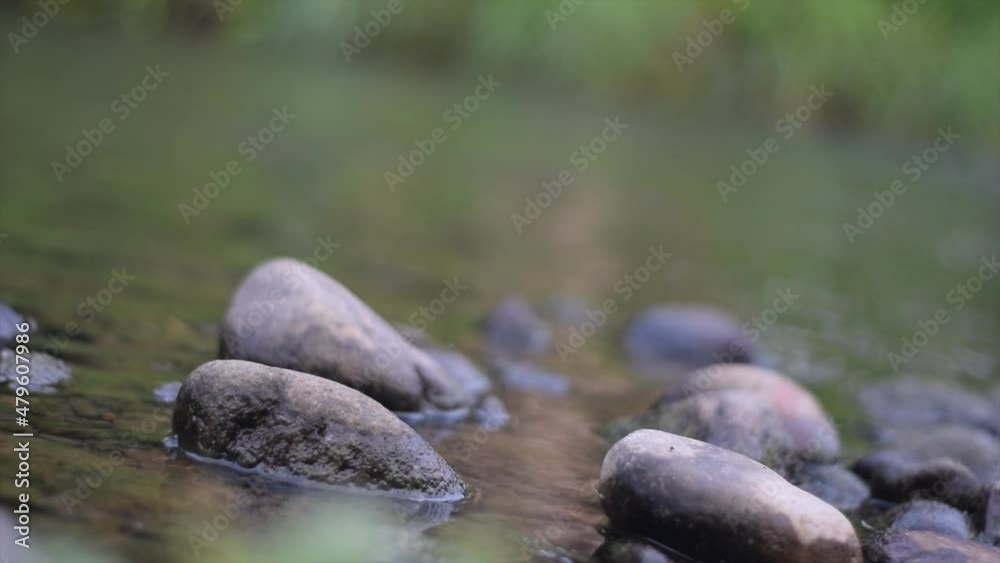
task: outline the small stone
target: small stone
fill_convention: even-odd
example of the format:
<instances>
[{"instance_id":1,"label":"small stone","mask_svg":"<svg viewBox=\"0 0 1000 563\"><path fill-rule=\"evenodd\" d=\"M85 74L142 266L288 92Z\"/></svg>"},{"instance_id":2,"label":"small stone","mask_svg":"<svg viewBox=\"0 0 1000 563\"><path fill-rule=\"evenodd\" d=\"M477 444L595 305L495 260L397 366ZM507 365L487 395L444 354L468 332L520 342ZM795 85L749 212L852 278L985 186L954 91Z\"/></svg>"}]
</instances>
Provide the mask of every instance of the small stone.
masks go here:
<instances>
[{"instance_id":1,"label":"small stone","mask_svg":"<svg viewBox=\"0 0 1000 563\"><path fill-rule=\"evenodd\" d=\"M875 535L865 544L865 562L874 563L990 563L1000 562L1000 550L980 543L955 538L924 530L901 530L891 529Z\"/></svg>"},{"instance_id":2,"label":"small stone","mask_svg":"<svg viewBox=\"0 0 1000 563\"><path fill-rule=\"evenodd\" d=\"M156 388L153 392L155 401L162 404L174 404L183 382L175 381L166 383Z\"/></svg>"},{"instance_id":3,"label":"small stone","mask_svg":"<svg viewBox=\"0 0 1000 563\"><path fill-rule=\"evenodd\" d=\"M484 325L484 335L487 344L492 351L502 357L517 358L542 355L548 351L552 341L551 331L537 315L529 303L520 297L509 297L497 305Z\"/></svg>"},{"instance_id":4,"label":"small stone","mask_svg":"<svg viewBox=\"0 0 1000 563\"><path fill-rule=\"evenodd\" d=\"M9 349L2 349L0 353L0 384L6 383L11 390L15 389L19 386L17 380L20 375L17 371L18 365L29 365L29 383L25 386L30 393L41 394L51 394L57 391L56 385L71 381L71 370L65 363L57 358L41 352L32 352L26 356L28 360L27 364L18 361L16 353Z\"/></svg>"},{"instance_id":5,"label":"small stone","mask_svg":"<svg viewBox=\"0 0 1000 563\"><path fill-rule=\"evenodd\" d=\"M984 500L983 485L971 470L959 462L945 458L938 458L925 461L915 461L898 452L882 451L865 457L855 463L851 469L869 483L873 497L894 502L903 502L913 499L937 500L973 514L978 513Z\"/></svg>"},{"instance_id":6,"label":"small stone","mask_svg":"<svg viewBox=\"0 0 1000 563\"><path fill-rule=\"evenodd\" d=\"M794 472L790 480L793 484L833 506L842 512L850 513L859 511L862 506L870 497L870 491L868 485L855 474L841 465L826 465L807 463Z\"/></svg>"},{"instance_id":7,"label":"small stone","mask_svg":"<svg viewBox=\"0 0 1000 563\"><path fill-rule=\"evenodd\" d=\"M510 419L510 415L504 404L498 397L492 395L485 398L475 410L476 421L489 431L494 431L500 429L508 423Z\"/></svg>"},{"instance_id":8,"label":"small stone","mask_svg":"<svg viewBox=\"0 0 1000 563\"><path fill-rule=\"evenodd\" d=\"M624 345L629 359L642 372L649 375L670 374L716 363L747 363L753 360L753 346L743 334L739 323L730 315L714 307L697 305L665 305L649 309L630 322L624 334Z\"/></svg>"},{"instance_id":9,"label":"small stone","mask_svg":"<svg viewBox=\"0 0 1000 563\"><path fill-rule=\"evenodd\" d=\"M222 358L245 360L312 374L341 383L362 392L394 411L449 410L471 406L472 398L431 358L408 342L349 290L325 274L301 262L286 258L269 261L257 267L242 281L228 308L222 328L220 351Z\"/></svg>"},{"instance_id":10,"label":"small stone","mask_svg":"<svg viewBox=\"0 0 1000 563\"><path fill-rule=\"evenodd\" d=\"M493 364L506 388L524 391L535 391L554 396L562 396L568 393L571 385L569 379L564 375L542 369L525 362L516 362L498 361Z\"/></svg>"},{"instance_id":11,"label":"small stone","mask_svg":"<svg viewBox=\"0 0 1000 563\"><path fill-rule=\"evenodd\" d=\"M1000 410L987 399L940 383L934 383L912 378L900 378L866 388L859 394L859 400L878 438L884 441L892 441L898 432L949 424L953 424L978 428L1000 436Z\"/></svg>"},{"instance_id":12,"label":"small stone","mask_svg":"<svg viewBox=\"0 0 1000 563\"><path fill-rule=\"evenodd\" d=\"M4 303L0 303L0 348L13 348L17 345L16 336L24 333L18 330L17 326L27 322L29 326L28 334L33 333L37 330L37 326L34 320L27 319L12 308Z\"/></svg>"},{"instance_id":13,"label":"small stone","mask_svg":"<svg viewBox=\"0 0 1000 563\"><path fill-rule=\"evenodd\" d=\"M614 445L605 457L598 486L601 502L615 532L644 536L700 561L725 561L729 563L860 563L862 559L858 539L849 521L835 508L794 486L766 467L742 455L701 442L655 430L638 430Z\"/></svg>"},{"instance_id":14,"label":"small stone","mask_svg":"<svg viewBox=\"0 0 1000 563\"><path fill-rule=\"evenodd\" d=\"M272 476L301 478L324 483L391 492L411 498L458 500L464 495L464 485L448 464L411 428L376 401L347 386L308 374L238 360L221 360L207 363L194 370L185 381L178 396L172 426L180 448L203 457L225 461Z\"/></svg>"},{"instance_id":15,"label":"small stone","mask_svg":"<svg viewBox=\"0 0 1000 563\"><path fill-rule=\"evenodd\" d=\"M893 510L890 516L892 520L891 527L898 530L915 530L928 531L963 540L970 539L972 535L971 526L967 516L962 512L948 505L936 501L916 500L905 503Z\"/></svg>"}]
</instances>

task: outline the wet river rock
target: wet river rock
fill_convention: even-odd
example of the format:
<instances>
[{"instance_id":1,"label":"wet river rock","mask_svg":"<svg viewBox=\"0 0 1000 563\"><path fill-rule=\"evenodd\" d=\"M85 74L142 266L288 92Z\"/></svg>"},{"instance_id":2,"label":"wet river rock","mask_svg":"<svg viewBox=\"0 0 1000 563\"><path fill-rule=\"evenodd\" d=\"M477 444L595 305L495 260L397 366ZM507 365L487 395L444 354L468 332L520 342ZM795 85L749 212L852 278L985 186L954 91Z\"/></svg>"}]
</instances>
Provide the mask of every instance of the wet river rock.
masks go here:
<instances>
[{"instance_id":1,"label":"wet river rock","mask_svg":"<svg viewBox=\"0 0 1000 563\"><path fill-rule=\"evenodd\" d=\"M614 530L647 537L700 561L725 561L729 563L861 563L860 545L850 522L835 508L794 486L766 467L742 455L698 441L654 430L638 430L614 445L605 457L598 486L603 507Z\"/></svg>"},{"instance_id":2,"label":"wet river rock","mask_svg":"<svg viewBox=\"0 0 1000 563\"><path fill-rule=\"evenodd\" d=\"M747 363L753 360L753 345L744 334L739 323L729 314L713 307L696 305L665 305L648 309L629 323L624 335L624 346L630 360L643 373L654 375L672 372L677 369L688 370L716 363Z\"/></svg>"},{"instance_id":3,"label":"wet river rock","mask_svg":"<svg viewBox=\"0 0 1000 563\"><path fill-rule=\"evenodd\" d=\"M276 259L258 266L242 282L231 302L222 327L221 356L226 359L240 359L312 374L338 382L358 390L375 399L391 410L409 412L430 409L446 410L469 406L472 400L460 383L456 382L429 356L409 343L393 328L346 288L325 274L303 263L290 259Z\"/></svg>"},{"instance_id":4,"label":"wet river rock","mask_svg":"<svg viewBox=\"0 0 1000 563\"><path fill-rule=\"evenodd\" d=\"M681 379L643 414L611 423L607 431L612 439L616 439L636 429L649 428L678 434L727 448L761 462L779 472L793 469L802 462L829 463L836 461L840 454L839 437L828 416L809 392L793 381L776 372L756 366L728 364L717 364L693 372Z\"/></svg>"},{"instance_id":5,"label":"wet river rock","mask_svg":"<svg viewBox=\"0 0 1000 563\"><path fill-rule=\"evenodd\" d=\"M806 463L796 469L789 479L793 484L833 506L842 512L858 512L862 506L870 497L870 490L867 484L854 473L842 465L831 464L829 465Z\"/></svg>"},{"instance_id":6,"label":"wet river rock","mask_svg":"<svg viewBox=\"0 0 1000 563\"><path fill-rule=\"evenodd\" d=\"M172 424L179 446L188 452L280 477L297 477L330 484L393 492L409 497L456 499L464 494L464 485L448 464L411 428L376 401L347 386L311 375L244 361L218 360L200 366L188 376L178 396Z\"/></svg>"},{"instance_id":7,"label":"wet river rock","mask_svg":"<svg viewBox=\"0 0 1000 563\"><path fill-rule=\"evenodd\" d=\"M865 560L874 563L991 563L1000 562L1000 549L972 541L960 539L928 531L918 530L890 530L874 536L865 546Z\"/></svg>"}]
</instances>

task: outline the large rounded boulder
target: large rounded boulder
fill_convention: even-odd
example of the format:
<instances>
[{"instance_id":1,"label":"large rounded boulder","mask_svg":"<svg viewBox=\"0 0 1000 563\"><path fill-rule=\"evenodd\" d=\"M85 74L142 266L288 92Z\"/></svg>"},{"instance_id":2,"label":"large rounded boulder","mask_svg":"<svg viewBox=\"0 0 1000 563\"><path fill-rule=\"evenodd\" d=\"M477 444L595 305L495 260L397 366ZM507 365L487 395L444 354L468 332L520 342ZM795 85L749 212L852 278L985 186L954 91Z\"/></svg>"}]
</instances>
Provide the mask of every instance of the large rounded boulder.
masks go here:
<instances>
[{"instance_id":1,"label":"large rounded boulder","mask_svg":"<svg viewBox=\"0 0 1000 563\"><path fill-rule=\"evenodd\" d=\"M172 424L180 448L196 455L232 463L244 468L279 477L295 477L330 484L393 492L403 496L421 498L458 499L464 495L464 485L449 465L410 427L376 401L347 386L308 374L238 360L216 360L198 367L187 378L178 395Z\"/></svg>"},{"instance_id":2,"label":"large rounded boulder","mask_svg":"<svg viewBox=\"0 0 1000 563\"><path fill-rule=\"evenodd\" d=\"M602 504L614 531L647 537L700 561L725 561L730 563L860 563L862 559L859 541L849 521L838 510L784 480L781 476L749 458L709 444L656 430L639 430L614 445L605 457L598 486Z\"/></svg>"},{"instance_id":3,"label":"large rounded boulder","mask_svg":"<svg viewBox=\"0 0 1000 563\"><path fill-rule=\"evenodd\" d=\"M301 262L284 258L269 261L257 267L243 280L229 306L224 319L220 351L222 358L245 360L307 373L335 381L360 391L395 411L445 410L469 406L472 400L461 384L457 382L429 356L409 343L390 325L346 288L325 274Z\"/></svg>"}]
</instances>

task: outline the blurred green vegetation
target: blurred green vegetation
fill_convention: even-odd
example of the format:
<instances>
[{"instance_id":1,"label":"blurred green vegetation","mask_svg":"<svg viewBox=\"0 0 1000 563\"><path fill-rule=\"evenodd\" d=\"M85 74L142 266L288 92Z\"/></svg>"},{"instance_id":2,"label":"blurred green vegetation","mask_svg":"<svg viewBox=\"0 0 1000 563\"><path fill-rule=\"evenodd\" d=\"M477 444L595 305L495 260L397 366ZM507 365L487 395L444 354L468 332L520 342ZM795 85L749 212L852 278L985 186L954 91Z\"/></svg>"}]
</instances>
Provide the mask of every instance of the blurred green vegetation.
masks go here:
<instances>
[{"instance_id":1,"label":"blurred green vegetation","mask_svg":"<svg viewBox=\"0 0 1000 563\"><path fill-rule=\"evenodd\" d=\"M351 62L416 65L421 72L431 68L535 78L583 93L635 95L660 100L684 110L709 107L723 118L754 116L773 121L799 104L810 86L824 84L838 93L821 118L842 125L907 135L949 125L972 136L998 140L1000 129L1000 4L984 0L848 0L798 3L773 0L650 1L566 0L442 0L436 1L398 0L400 8ZM113 33L160 34L245 47L250 45L269 53L327 59L331 65L346 65L342 42L352 43L357 32L387 8L391 0L294 0L286 2L239 0L106 0L72 2L62 8L70 17L59 17L59 24L83 24ZM731 23L680 71L673 54L684 54L689 43L726 9L733 11ZM25 0L10 4L25 14L38 9L35 1Z\"/></svg>"}]
</instances>

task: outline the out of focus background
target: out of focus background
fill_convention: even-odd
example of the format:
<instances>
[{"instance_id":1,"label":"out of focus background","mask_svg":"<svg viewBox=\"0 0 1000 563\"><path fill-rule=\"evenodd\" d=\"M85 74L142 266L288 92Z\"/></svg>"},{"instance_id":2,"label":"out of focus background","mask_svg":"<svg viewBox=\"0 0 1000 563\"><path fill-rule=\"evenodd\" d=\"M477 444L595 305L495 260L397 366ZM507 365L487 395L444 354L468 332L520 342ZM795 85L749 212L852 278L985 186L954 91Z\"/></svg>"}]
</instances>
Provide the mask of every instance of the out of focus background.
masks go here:
<instances>
[{"instance_id":1,"label":"out of focus background","mask_svg":"<svg viewBox=\"0 0 1000 563\"><path fill-rule=\"evenodd\" d=\"M997 251L1000 193L1000 5L990 1L844 0L836 2L591 0L373 1L160 0L138 1L38 0L0 3L0 299L39 320L35 344L73 366L74 383L32 404L37 430L31 485L37 546L99 561L273 561L298 548L363 561L399 518L425 523L408 553L487 562L550 554L584 561L599 543L600 509L589 490L607 446L591 430L614 417L642 410L661 387L637 380L621 360L620 330L639 310L661 302L710 302L747 321L771 305L778 290L789 288L801 298L760 336L770 364L810 386L834 417L851 452L867 447L855 396L864 385L906 372L976 391L996 386L997 281L986 282L957 309L949 295ZM392 322L402 322L439 293L443 279L459 278L471 288L427 328L432 337L477 357L479 323L499 299L517 293L539 305L564 296L592 305L616 298L622 310L566 362L552 354L548 366L569 376L573 391L539 409L531 397L504 397L520 423L481 441L465 428L432 442L478 493L454 511L369 507L372 522L342 514L359 500L264 486L167 454L168 422L149 423L126 448L123 433L151 421L154 389L216 356L218 324L235 284L253 265L278 254L312 259ZM202 553L190 541L232 493L254 489L254 507ZM666 267L624 301L614 285L661 246L671 255ZM127 460L80 506L67 506L65 496L117 449ZM901 366L889 360L940 307L953 319ZM122 268L136 278L109 303L83 306ZM3 514L20 493L5 475L0 484ZM9 452L15 427L3 415L0 447ZM79 324L80 334L66 336L67 322ZM3 475L16 473L4 456Z\"/></svg>"}]
</instances>

